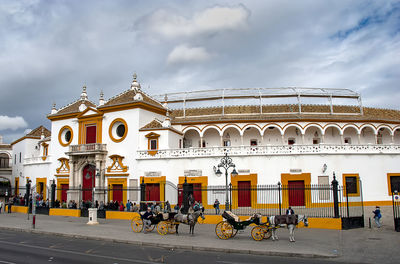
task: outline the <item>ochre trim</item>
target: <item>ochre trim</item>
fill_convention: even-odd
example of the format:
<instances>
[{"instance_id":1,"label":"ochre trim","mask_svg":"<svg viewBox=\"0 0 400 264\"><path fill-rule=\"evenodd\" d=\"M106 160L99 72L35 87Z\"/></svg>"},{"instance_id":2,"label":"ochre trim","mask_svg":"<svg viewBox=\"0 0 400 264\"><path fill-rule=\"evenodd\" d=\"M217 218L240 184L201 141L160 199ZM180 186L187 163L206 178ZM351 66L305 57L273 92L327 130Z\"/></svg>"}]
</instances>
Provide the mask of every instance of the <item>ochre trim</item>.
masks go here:
<instances>
[{"instance_id":1,"label":"ochre trim","mask_svg":"<svg viewBox=\"0 0 400 264\"><path fill-rule=\"evenodd\" d=\"M43 152L42 159L44 162L47 158L48 154L48 146L50 145L43 142L42 144L41 144L43 148Z\"/></svg>"},{"instance_id":2,"label":"ochre trim","mask_svg":"<svg viewBox=\"0 0 400 264\"><path fill-rule=\"evenodd\" d=\"M391 196L392 196L391 187L391 181L390 177L393 176L400 176L400 173L387 173L387 179L388 191L388 195ZM400 192L400 190L396 190L399 192Z\"/></svg>"},{"instance_id":3,"label":"ochre trim","mask_svg":"<svg viewBox=\"0 0 400 264\"><path fill-rule=\"evenodd\" d=\"M62 216L80 217L81 215L81 210L79 209L70 209L54 208L50 208L49 211L49 215Z\"/></svg>"},{"instance_id":4,"label":"ochre trim","mask_svg":"<svg viewBox=\"0 0 400 264\"><path fill-rule=\"evenodd\" d=\"M205 209L214 209L213 206L214 201L211 201L213 205L209 205L208 202L208 194L207 190L208 182L208 177L206 176L188 176L186 177L188 185L189 184L201 184L202 204L203 205ZM179 180L178 181L181 186L184 183L185 179L185 177L183 176L179 176Z\"/></svg>"},{"instance_id":5,"label":"ochre trim","mask_svg":"<svg viewBox=\"0 0 400 264\"><path fill-rule=\"evenodd\" d=\"M160 107L154 106L144 102L135 102L131 103L118 105L107 106L103 107L99 107L99 109L105 113L110 112L120 111L138 108L144 109L158 114L165 115L167 111L167 110Z\"/></svg>"},{"instance_id":6,"label":"ochre trim","mask_svg":"<svg viewBox=\"0 0 400 264\"><path fill-rule=\"evenodd\" d=\"M40 187L39 183L43 183L43 198L44 202L47 198L46 195L47 197L47 178L45 177L43 178L36 178L36 192L39 193L39 185Z\"/></svg>"},{"instance_id":7,"label":"ochre trim","mask_svg":"<svg viewBox=\"0 0 400 264\"><path fill-rule=\"evenodd\" d=\"M108 167L107 168L107 172L127 172L128 168L128 167L124 165L122 161L124 158L123 156L117 155L113 155L109 156L113 161L112 165Z\"/></svg>"},{"instance_id":8,"label":"ochre trim","mask_svg":"<svg viewBox=\"0 0 400 264\"><path fill-rule=\"evenodd\" d=\"M58 161L60 161L61 164L59 168L56 169L57 174L64 173L68 173L70 172L69 159L65 158L59 158Z\"/></svg>"},{"instance_id":9,"label":"ochre trim","mask_svg":"<svg viewBox=\"0 0 400 264\"><path fill-rule=\"evenodd\" d=\"M68 113L70 114L66 114L55 116L47 116L48 119L52 121L55 121L69 119L76 118L79 113Z\"/></svg>"},{"instance_id":10,"label":"ochre trim","mask_svg":"<svg viewBox=\"0 0 400 264\"><path fill-rule=\"evenodd\" d=\"M95 125L96 127L96 143L102 144L102 117L100 114L99 116L91 117L88 118L84 117L78 120L79 124L79 129L78 144L86 144L86 126L91 125Z\"/></svg>"},{"instance_id":11,"label":"ochre trim","mask_svg":"<svg viewBox=\"0 0 400 264\"><path fill-rule=\"evenodd\" d=\"M233 177L231 173L231 182L232 186L234 189L234 191L232 191L232 209L234 209L238 208L238 189L237 191L239 181L250 181L251 204L251 208L256 208L257 202L257 192L258 194L257 187L257 174L238 175Z\"/></svg>"},{"instance_id":12,"label":"ochre trim","mask_svg":"<svg viewBox=\"0 0 400 264\"><path fill-rule=\"evenodd\" d=\"M57 181L57 201L58 199L61 203L62 188L61 187L62 184L68 184L69 186L69 178L63 178L65 179L58 178Z\"/></svg>"},{"instance_id":13,"label":"ochre trim","mask_svg":"<svg viewBox=\"0 0 400 264\"><path fill-rule=\"evenodd\" d=\"M58 137L59 142L61 146L65 147L67 146L72 142L73 138L73 131L71 127L67 125L64 126L59 130ZM71 136L70 140L66 143L64 145L62 138L61 140L62 132L66 129L67 129L71 132Z\"/></svg>"},{"instance_id":14,"label":"ochre trim","mask_svg":"<svg viewBox=\"0 0 400 264\"><path fill-rule=\"evenodd\" d=\"M311 183L311 173L292 174L288 173L282 173L281 176L281 182L283 186L289 186L288 182L291 181L304 181L304 186L309 186ZM287 208L289 205L289 194L287 188L283 189L282 190L282 204L283 208ZM311 192L310 188L306 188L305 191L305 195L304 199L306 208L307 207L312 207Z\"/></svg>"},{"instance_id":15,"label":"ochre trim","mask_svg":"<svg viewBox=\"0 0 400 264\"><path fill-rule=\"evenodd\" d=\"M113 141L117 143L121 142L122 141L126 138L128 131L128 126L125 120L121 118L117 118L113 120L109 127L109 136L111 139ZM125 127L125 132L123 136L119 139L114 138L112 134L112 129L114 125L117 122L121 122Z\"/></svg>"},{"instance_id":16,"label":"ochre trim","mask_svg":"<svg viewBox=\"0 0 400 264\"><path fill-rule=\"evenodd\" d=\"M40 136L25 136L11 143L10 145L13 145L25 139L40 139Z\"/></svg>"},{"instance_id":17,"label":"ochre trim","mask_svg":"<svg viewBox=\"0 0 400 264\"><path fill-rule=\"evenodd\" d=\"M144 183L147 184L156 184L158 183L160 187L160 201L165 201L165 192L166 176L152 177L145 177L141 176L140 179L140 183L142 183L144 179Z\"/></svg>"},{"instance_id":18,"label":"ochre trim","mask_svg":"<svg viewBox=\"0 0 400 264\"><path fill-rule=\"evenodd\" d=\"M342 174L343 186L345 187L345 191L343 193L343 197L346 197L347 190L346 181L346 177L356 177L357 186L357 192L354 194L348 194L349 197L356 197L360 196L360 188L359 184L360 184L359 178L359 174L357 173L353 173L355 174Z\"/></svg>"},{"instance_id":19,"label":"ochre trim","mask_svg":"<svg viewBox=\"0 0 400 264\"><path fill-rule=\"evenodd\" d=\"M105 175L106 177L115 176L127 176L125 177L129 176L129 173L106 173Z\"/></svg>"},{"instance_id":20,"label":"ochre trim","mask_svg":"<svg viewBox=\"0 0 400 264\"><path fill-rule=\"evenodd\" d=\"M159 142L158 138L161 136L159 134L152 132L144 136L147 138L148 138L148 154L154 156L156 154L157 154L159 147ZM156 140L156 149L151 149L151 140Z\"/></svg>"},{"instance_id":21,"label":"ochre trim","mask_svg":"<svg viewBox=\"0 0 400 264\"><path fill-rule=\"evenodd\" d=\"M127 178L107 178L107 182L109 190L109 201L112 200L113 194L113 185L118 185L122 184L123 185L122 189L123 197L123 201L122 201L125 207L127 200Z\"/></svg>"}]
</instances>

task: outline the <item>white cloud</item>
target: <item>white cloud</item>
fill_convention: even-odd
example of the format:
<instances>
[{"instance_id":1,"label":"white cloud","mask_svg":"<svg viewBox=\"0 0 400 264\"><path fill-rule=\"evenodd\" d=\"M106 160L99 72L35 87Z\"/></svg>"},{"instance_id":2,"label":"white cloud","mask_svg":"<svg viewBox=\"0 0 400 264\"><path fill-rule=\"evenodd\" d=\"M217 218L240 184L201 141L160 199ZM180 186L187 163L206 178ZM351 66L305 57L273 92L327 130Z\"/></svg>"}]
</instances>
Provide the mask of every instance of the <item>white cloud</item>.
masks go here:
<instances>
[{"instance_id":1,"label":"white cloud","mask_svg":"<svg viewBox=\"0 0 400 264\"><path fill-rule=\"evenodd\" d=\"M175 38L173 37L190 36L207 33L214 33L229 30L234 30L246 28L247 24L247 20L251 13L242 5L235 7L227 7L215 6L194 14L193 17L188 19L182 16L176 15L164 10L157 11L150 16L148 21L151 31L155 32L166 37Z\"/></svg>"},{"instance_id":2,"label":"white cloud","mask_svg":"<svg viewBox=\"0 0 400 264\"><path fill-rule=\"evenodd\" d=\"M28 125L24 118L19 116L14 117L4 116L0 116L0 131L9 129L14 131L21 128L26 128Z\"/></svg>"},{"instance_id":3,"label":"white cloud","mask_svg":"<svg viewBox=\"0 0 400 264\"><path fill-rule=\"evenodd\" d=\"M167 61L168 64L182 63L189 62L191 63L196 62L202 62L207 60L211 58L211 55L207 52L205 48L201 47L190 47L184 44L176 47L172 50L168 56Z\"/></svg>"}]
</instances>

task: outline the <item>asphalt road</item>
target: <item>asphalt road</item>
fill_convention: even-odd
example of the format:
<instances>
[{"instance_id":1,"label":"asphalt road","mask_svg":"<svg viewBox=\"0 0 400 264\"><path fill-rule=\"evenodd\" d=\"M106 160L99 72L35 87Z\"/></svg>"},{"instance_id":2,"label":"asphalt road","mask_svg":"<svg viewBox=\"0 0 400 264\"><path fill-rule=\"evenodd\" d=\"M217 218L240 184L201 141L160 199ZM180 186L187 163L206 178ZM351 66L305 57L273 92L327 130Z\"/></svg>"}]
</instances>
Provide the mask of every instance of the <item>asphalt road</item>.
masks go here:
<instances>
[{"instance_id":1,"label":"asphalt road","mask_svg":"<svg viewBox=\"0 0 400 264\"><path fill-rule=\"evenodd\" d=\"M185 263L189 264L206 263L234 264L237 263L288 263L292 264L311 263L335 263L334 259L316 259L294 258L239 254L213 252L177 250L149 247L138 246L130 244L108 242L97 240L89 240L38 234L0 230L0 264L27 263L71 263L75 264L84 263L169 263Z\"/></svg>"}]
</instances>

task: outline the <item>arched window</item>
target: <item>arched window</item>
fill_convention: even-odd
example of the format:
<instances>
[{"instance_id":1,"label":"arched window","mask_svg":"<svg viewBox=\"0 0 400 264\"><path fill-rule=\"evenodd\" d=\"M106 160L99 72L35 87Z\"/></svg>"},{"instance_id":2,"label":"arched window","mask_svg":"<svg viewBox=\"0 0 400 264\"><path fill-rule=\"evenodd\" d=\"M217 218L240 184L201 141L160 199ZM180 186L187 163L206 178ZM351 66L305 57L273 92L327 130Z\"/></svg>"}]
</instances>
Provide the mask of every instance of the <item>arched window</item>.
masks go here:
<instances>
[{"instance_id":1,"label":"arched window","mask_svg":"<svg viewBox=\"0 0 400 264\"><path fill-rule=\"evenodd\" d=\"M9 156L7 154L1 153L0 156L0 168L7 168L11 167L9 165Z\"/></svg>"}]
</instances>

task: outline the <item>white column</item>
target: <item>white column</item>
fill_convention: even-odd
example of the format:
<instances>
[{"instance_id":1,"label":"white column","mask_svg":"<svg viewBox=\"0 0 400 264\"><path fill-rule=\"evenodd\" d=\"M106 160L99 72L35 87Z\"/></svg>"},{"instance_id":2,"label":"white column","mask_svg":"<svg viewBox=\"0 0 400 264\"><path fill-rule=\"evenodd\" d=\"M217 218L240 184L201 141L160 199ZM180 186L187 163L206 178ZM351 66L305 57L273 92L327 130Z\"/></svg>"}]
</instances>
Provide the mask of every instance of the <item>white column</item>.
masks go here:
<instances>
[{"instance_id":1,"label":"white column","mask_svg":"<svg viewBox=\"0 0 400 264\"><path fill-rule=\"evenodd\" d=\"M321 134L321 143L324 143L325 141L325 139L324 134Z\"/></svg>"},{"instance_id":2,"label":"white column","mask_svg":"<svg viewBox=\"0 0 400 264\"><path fill-rule=\"evenodd\" d=\"M282 141L282 145L286 145L285 144L284 134L282 134L281 137Z\"/></svg>"},{"instance_id":3,"label":"white column","mask_svg":"<svg viewBox=\"0 0 400 264\"><path fill-rule=\"evenodd\" d=\"M241 135L241 145L244 146L244 142L243 135Z\"/></svg>"},{"instance_id":4,"label":"white column","mask_svg":"<svg viewBox=\"0 0 400 264\"><path fill-rule=\"evenodd\" d=\"M361 134L357 134L358 136L358 143L360 146L361 142Z\"/></svg>"},{"instance_id":5,"label":"white column","mask_svg":"<svg viewBox=\"0 0 400 264\"><path fill-rule=\"evenodd\" d=\"M262 134L261 137L261 145L264 146L265 146L264 140L264 136Z\"/></svg>"},{"instance_id":6,"label":"white column","mask_svg":"<svg viewBox=\"0 0 400 264\"><path fill-rule=\"evenodd\" d=\"M200 148L204 147L203 146L203 137L200 137Z\"/></svg>"},{"instance_id":7,"label":"white column","mask_svg":"<svg viewBox=\"0 0 400 264\"><path fill-rule=\"evenodd\" d=\"M343 146L344 142L344 136L342 133L340 136L341 143Z\"/></svg>"},{"instance_id":8,"label":"white column","mask_svg":"<svg viewBox=\"0 0 400 264\"><path fill-rule=\"evenodd\" d=\"M223 147L223 136L220 136L220 146Z\"/></svg>"},{"instance_id":9,"label":"white column","mask_svg":"<svg viewBox=\"0 0 400 264\"><path fill-rule=\"evenodd\" d=\"M391 136L391 143L394 144L394 132Z\"/></svg>"},{"instance_id":10,"label":"white column","mask_svg":"<svg viewBox=\"0 0 400 264\"><path fill-rule=\"evenodd\" d=\"M302 145L306 144L305 143L305 134L301 134L302 141Z\"/></svg>"},{"instance_id":11,"label":"white column","mask_svg":"<svg viewBox=\"0 0 400 264\"><path fill-rule=\"evenodd\" d=\"M70 187L74 187L75 185L74 174L75 168L74 163L76 162L72 161L69 164L70 168L69 177L69 185Z\"/></svg>"}]
</instances>

